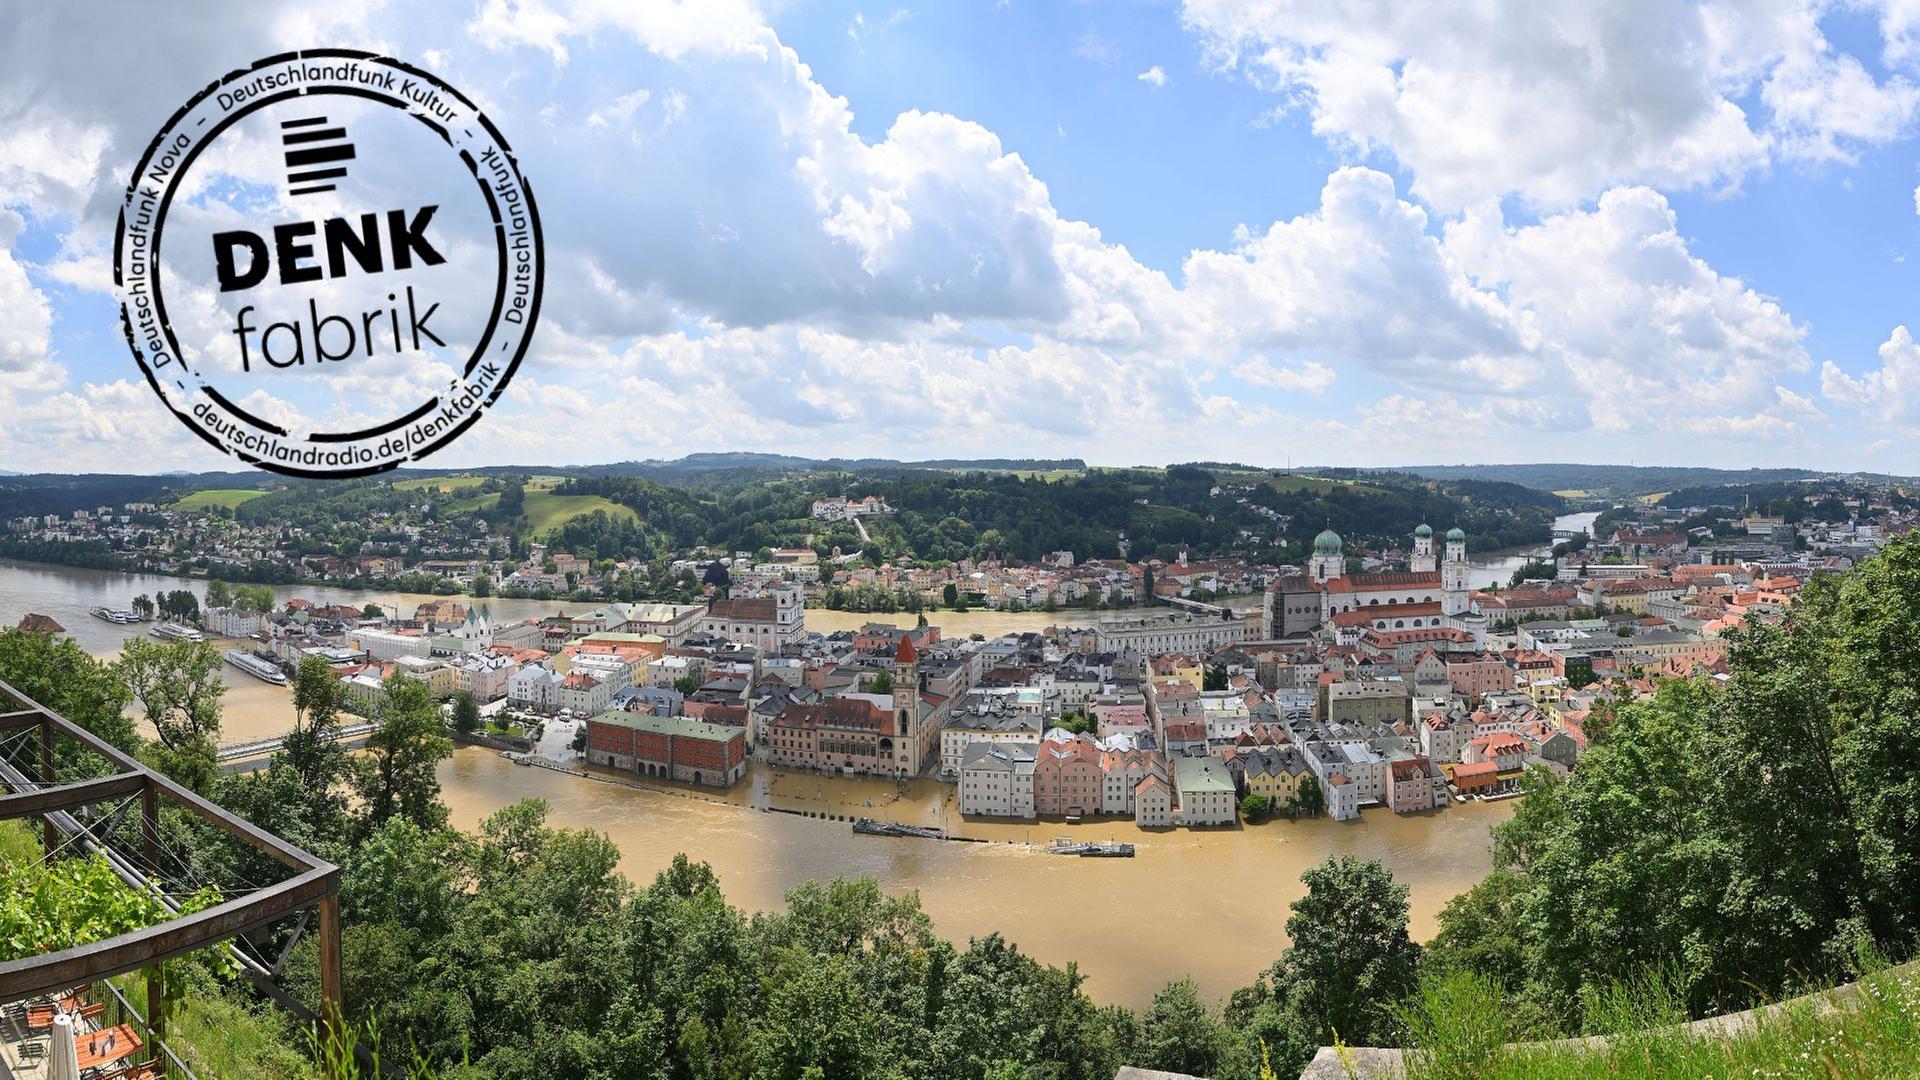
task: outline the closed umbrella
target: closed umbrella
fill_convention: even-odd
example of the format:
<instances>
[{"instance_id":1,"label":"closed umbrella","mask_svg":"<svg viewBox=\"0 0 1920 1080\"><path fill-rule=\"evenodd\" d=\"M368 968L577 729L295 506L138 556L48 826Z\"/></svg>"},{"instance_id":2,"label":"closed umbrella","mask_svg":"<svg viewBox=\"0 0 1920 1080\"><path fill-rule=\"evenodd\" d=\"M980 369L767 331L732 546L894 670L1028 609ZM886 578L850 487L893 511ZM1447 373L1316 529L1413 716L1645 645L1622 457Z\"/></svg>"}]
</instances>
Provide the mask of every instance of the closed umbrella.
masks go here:
<instances>
[{"instance_id":1,"label":"closed umbrella","mask_svg":"<svg viewBox=\"0 0 1920 1080\"><path fill-rule=\"evenodd\" d=\"M52 1026L51 1047L47 1064L46 1080L80 1080L73 1018L64 1012L56 1010Z\"/></svg>"}]
</instances>

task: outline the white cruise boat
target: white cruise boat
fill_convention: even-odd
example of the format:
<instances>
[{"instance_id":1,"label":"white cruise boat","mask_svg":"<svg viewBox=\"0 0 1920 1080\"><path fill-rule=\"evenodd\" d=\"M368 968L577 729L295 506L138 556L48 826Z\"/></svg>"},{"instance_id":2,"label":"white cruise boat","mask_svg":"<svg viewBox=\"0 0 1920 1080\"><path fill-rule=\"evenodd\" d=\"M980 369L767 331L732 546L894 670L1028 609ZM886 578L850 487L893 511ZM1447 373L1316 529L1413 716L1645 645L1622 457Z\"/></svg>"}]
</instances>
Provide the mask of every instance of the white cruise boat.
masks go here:
<instances>
[{"instance_id":1,"label":"white cruise boat","mask_svg":"<svg viewBox=\"0 0 1920 1080\"><path fill-rule=\"evenodd\" d=\"M284 686L288 681L286 676L277 666L245 650L234 649L224 652L225 660L248 674L267 682Z\"/></svg>"},{"instance_id":2,"label":"white cruise boat","mask_svg":"<svg viewBox=\"0 0 1920 1080\"><path fill-rule=\"evenodd\" d=\"M162 622L154 625L149 631L152 635L165 640L183 640L196 642L204 640L202 632L196 629L172 622Z\"/></svg>"}]
</instances>

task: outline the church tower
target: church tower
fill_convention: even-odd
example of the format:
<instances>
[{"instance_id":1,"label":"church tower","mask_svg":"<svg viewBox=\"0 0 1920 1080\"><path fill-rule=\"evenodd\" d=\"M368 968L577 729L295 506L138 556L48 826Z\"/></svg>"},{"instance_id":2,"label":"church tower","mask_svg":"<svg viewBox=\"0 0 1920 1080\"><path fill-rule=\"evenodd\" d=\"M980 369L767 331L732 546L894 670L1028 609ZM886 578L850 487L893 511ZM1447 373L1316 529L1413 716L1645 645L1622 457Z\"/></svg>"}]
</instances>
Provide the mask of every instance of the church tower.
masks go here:
<instances>
[{"instance_id":1,"label":"church tower","mask_svg":"<svg viewBox=\"0 0 1920 1080\"><path fill-rule=\"evenodd\" d=\"M1309 566L1309 575L1314 582L1323 584L1330 580L1344 576L1345 570L1345 561L1342 538L1329 528L1320 533L1314 540L1312 557Z\"/></svg>"},{"instance_id":2,"label":"church tower","mask_svg":"<svg viewBox=\"0 0 1920 1080\"><path fill-rule=\"evenodd\" d=\"M917 757L920 743L919 676L917 668L917 651L913 645L910 632L904 632L896 654L893 675L893 710L895 721L894 739L895 759L900 775L909 776L916 772L919 764Z\"/></svg>"},{"instance_id":3,"label":"church tower","mask_svg":"<svg viewBox=\"0 0 1920 1080\"><path fill-rule=\"evenodd\" d=\"M1462 529L1454 527L1446 535L1444 562L1442 568L1442 601L1444 614L1451 616L1467 614L1469 607L1468 564L1466 554L1466 535Z\"/></svg>"},{"instance_id":4,"label":"church tower","mask_svg":"<svg viewBox=\"0 0 1920 1080\"><path fill-rule=\"evenodd\" d=\"M1437 569L1433 543L1433 531L1430 525L1423 523L1415 530L1412 554L1410 560L1410 571L1422 573L1431 573Z\"/></svg>"}]
</instances>

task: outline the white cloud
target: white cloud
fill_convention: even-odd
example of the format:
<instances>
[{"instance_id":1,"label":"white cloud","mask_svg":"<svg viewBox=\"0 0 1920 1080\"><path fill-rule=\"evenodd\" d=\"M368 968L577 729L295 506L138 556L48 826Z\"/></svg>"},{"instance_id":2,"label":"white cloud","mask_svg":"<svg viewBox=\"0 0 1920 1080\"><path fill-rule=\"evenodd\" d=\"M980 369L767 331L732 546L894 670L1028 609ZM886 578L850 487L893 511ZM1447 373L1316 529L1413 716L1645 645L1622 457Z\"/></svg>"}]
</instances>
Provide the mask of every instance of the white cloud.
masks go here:
<instances>
[{"instance_id":1,"label":"white cloud","mask_svg":"<svg viewBox=\"0 0 1920 1080\"><path fill-rule=\"evenodd\" d=\"M1593 210L1569 212L1520 229L1505 226L1492 208L1482 208L1446 229L1446 251L1484 287L1498 289L1548 352L1558 355L1571 383L1559 391L1581 393L1601 430L1647 430L1668 416L1719 415L1781 408L1777 379L1811 366L1802 342L1806 333L1775 301L1712 269L1688 250L1665 198L1647 188L1609 190Z\"/></svg>"},{"instance_id":2,"label":"white cloud","mask_svg":"<svg viewBox=\"0 0 1920 1080\"><path fill-rule=\"evenodd\" d=\"M1452 210L1513 193L1548 207L1575 205L1618 183L1671 187L1728 187L1771 160L1842 160L1908 130L1916 105L1916 89L1904 74L1877 80L1853 57L1836 51L1819 26L1826 0L1761 0L1737 5L1705 0L1650 4L1552 4L1515 0L1467 5L1424 5L1385 0L1186 0L1183 17L1217 64L1270 87L1308 112L1315 132L1364 153L1388 153L1413 174L1415 195ZM1910 60L1910 22L1886 21L1891 57ZM1744 103L1757 91L1759 109L1750 116Z\"/></svg>"},{"instance_id":3,"label":"white cloud","mask_svg":"<svg viewBox=\"0 0 1920 1080\"><path fill-rule=\"evenodd\" d=\"M1277 389L1319 394L1336 381L1336 374L1331 368L1316 361L1308 361L1299 365L1277 366L1264 355L1256 355L1243 360L1232 369L1235 376L1249 383Z\"/></svg>"},{"instance_id":4,"label":"white cloud","mask_svg":"<svg viewBox=\"0 0 1920 1080\"><path fill-rule=\"evenodd\" d=\"M1156 88L1164 87L1168 81L1168 77L1162 65L1154 65L1139 73L1136 77L1139 81L1146 83Z\"/></svg>"},{"instance_id":5,"label":"white cloud","mask_svg":"<svg viewBox=\"0 0 1920 1080\"><path fill-rule=\"evenodd\" d=\"M1262 234L1245 233L1232 251L1195 251L1185 263L1186 302L1210 335L1224 336L1245 347L1319 356L1325 363L1354 362L1401 379L1436 385L1515 389L1532 382L1526 330L1494 294L1476 289L1429 231L1426 211L1397 197L1390 177L1370 169L1344 168L1329 176L1316 212L1273 224Z\"/></svg>"},{"instance_id":6,"label":"white cloud","mask_svg":"<svg viewBox=\"0 0 1920 1080\"><path fill-rule=\"evenodd\" d=\"M24 268L4 246L0 246L0 375L17 374L38 366L46 360L49 348L52 313L46 296L32 284ZM8 217L18 223L18 217L0 209L0 232L5 232Z\"/></svg>"},{"instance_id":7,"label":"white cloud","mask_svg":"<svg viewBox=\"0 0 1920 1080\"><path fill-rule=\"evenodd\" d=\"M1888 425L1910 430L1920 426L1920 345L1916 345L1907 327L1896 326L1878 351L1882 367L1853 377L1830 360L1821 367L1821 390L1827 398L1841 406L1859 411Z\"/></svg>"},{"instance_id":8,"label":"white cloud","mask_svg":"<svg viewBox=\"0 0 1920 1080\"><path fill-rule=\"evenodd\" d=\"M891 31L910 18L911 12L903 8L895 8L886 15L870 21L863 12L856 12L847 25L847 33L856 50L864 53L867 42L883 40Z\"/></svg>"}]
</instances>

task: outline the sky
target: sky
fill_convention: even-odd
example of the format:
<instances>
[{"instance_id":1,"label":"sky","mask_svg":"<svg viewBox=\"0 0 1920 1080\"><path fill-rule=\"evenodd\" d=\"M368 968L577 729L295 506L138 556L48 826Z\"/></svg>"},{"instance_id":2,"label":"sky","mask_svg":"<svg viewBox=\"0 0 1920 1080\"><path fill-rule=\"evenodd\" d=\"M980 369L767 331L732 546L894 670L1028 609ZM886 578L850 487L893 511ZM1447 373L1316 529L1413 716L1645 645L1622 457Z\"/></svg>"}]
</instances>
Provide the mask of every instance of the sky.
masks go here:
<instances>
[{"instance_id":1,"label":"sky","mask_svg":"<svg viewBox=\"0 0 1920 1080\"><path fill-rule=\"evenodd\" d=\"M1393 0L969 0L946 3L553 0L440 4L363 1L54 4L0 0L0 447L0 470L150 472L235 466L184 428L147 387L122 338L110 273L113 220L132 165L169 114L222 73L284 49L341 45L392 54L432 70L476 99L512 143L540 203L550 277L538 333L508 392L476 426L424 465L571 464L730 451L885 457L1079 457L1100 465L1224 459L1268 465L1561 461L1920 471L1920 345L1911 336L1920 268L1920 0L1404 3ZM369 387L406 373L356 372Z\"/></svg>"}]
</instances>

